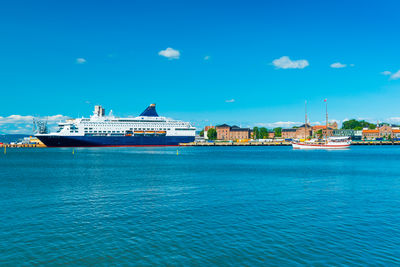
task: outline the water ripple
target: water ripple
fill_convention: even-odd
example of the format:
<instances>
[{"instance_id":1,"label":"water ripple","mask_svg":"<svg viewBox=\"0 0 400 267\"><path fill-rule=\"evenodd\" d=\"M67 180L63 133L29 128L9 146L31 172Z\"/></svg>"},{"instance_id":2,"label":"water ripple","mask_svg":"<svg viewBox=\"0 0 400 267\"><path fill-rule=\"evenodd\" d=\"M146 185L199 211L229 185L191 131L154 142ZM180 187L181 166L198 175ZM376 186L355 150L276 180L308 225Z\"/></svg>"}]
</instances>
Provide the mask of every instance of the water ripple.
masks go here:
<instances>
[{"instance_id":1,"label":"water ripple","mask_svg":"<svg viewBox=\"0 0 400 267\"><path fill-rule=\"evenodd\" d=\"M73 157L69 149L29 149L11 150L0 161L0 216L0 245L1 265L138 265L142 266L165 265L238 265L242 266L329 265L398 265L400 261L400 171L398 167L400 147L355 147L348 151L294 151L287 147L189 148L179 148L179 157L174 148L77 149Z\"/></svg>"}]
</instances>

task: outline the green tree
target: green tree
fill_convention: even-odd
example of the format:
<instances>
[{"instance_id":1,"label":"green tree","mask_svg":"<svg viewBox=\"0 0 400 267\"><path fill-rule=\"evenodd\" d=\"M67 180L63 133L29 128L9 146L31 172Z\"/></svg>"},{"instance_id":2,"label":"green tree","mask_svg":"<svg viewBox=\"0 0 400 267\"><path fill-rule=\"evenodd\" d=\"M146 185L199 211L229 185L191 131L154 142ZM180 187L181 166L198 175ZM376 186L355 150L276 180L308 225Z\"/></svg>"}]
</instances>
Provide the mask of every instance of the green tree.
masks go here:
<instances>
[{"instance_id":1,"label":"green tree","mask_svg":"<svg viewBox=\"0 0 400 267\"><path fill-rule=\"evenodd\" d=\"M259 139L260 138L260 134L259 129L258 127L253 127L253 139Z\"/></svg>"},{"instance_id":2,"label":"green tree","mask_svg":"<svg viewBox=\"0 0 400 267\"><path fill-rule=\"evenodd\" d=\"M268 138L268 129L264 127L260 127L262 128L259 128L259 132L260 138L264 139Z\"/></svg>"},{"instance_id":3,"label":"green tree","mask_svg":"<svg viewBox=\"0 0 400 267\"><path fill-rule=\"evenodd\" d=\"M342 127L342 129L362 130L364 128L375 129L376 127L376 125L365 121L366 120L361 120L359 121L355 119L353 119L343 122Z\"/></svg>"},{"instance_id":4,"label":"green tree","mask_svg":"<svg viewBox=\"0 0 400 267\"><path fill-rule=\"evenodd\" d=\"M217 138L217 133L216 129L212 128L210 128L207 132L207 136L209 140L216 140Z\"/></svg>"},{"instance_id":5,"label":"green tree","mask_svg":"<svg viewBox=\"0 0 400 267\"><path fill-rule=\"evenodd\" d=\"M199 134L201 136L199 137L204 137L204 130L201 130Z\"/></svg>"},{"instance_id":6,"label":"green tree","mask_svg":"<svg viewBox=\"0 0 400 267\"><path fill-rule=\"evenodd\" d=\"M321 129L316 132L318 133L316 133L318 138L321 139L322 139L323 135L322 129Z\"/></svg>"},{"instance_id":7,"label":"green tree","mask_svg":"<svg viewBox=\"0 0 400 267\"><path fill-rule=\"evenodd\" d=\"M278 128L274 128L273 130L275 134L275 137L281 137L282 135L282 128L280 127L276 127Z\"/></svg>"}]
</instances>

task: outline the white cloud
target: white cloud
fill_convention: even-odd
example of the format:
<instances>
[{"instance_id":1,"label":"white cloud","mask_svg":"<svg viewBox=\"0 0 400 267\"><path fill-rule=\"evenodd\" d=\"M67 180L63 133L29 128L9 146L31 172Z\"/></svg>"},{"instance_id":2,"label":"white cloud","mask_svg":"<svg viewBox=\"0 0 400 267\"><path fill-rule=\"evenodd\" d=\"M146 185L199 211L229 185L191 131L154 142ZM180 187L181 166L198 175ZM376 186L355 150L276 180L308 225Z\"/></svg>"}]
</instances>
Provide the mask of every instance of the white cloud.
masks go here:
<instances>
[{"instance_id":1,"label":"white cloud","mask_svg":"<svg viewBox=\"0 0 400 267\"><path fill-rule=\"evenodd\" d=\"M390 79L391 80L395 80L400 79L400 70L396 71L398 72L393 73L389 71L384 71L380 74L382 74L386 76L390 76L389 80Z\"/></svg>"},{"instance_id":2,"label":"white cloud","mask_svg":"<svg viewBox=\"0 0 400 267\"><path fill-rule=\"evenodd\" d=\"M290 128L294 126L300 126L304 124L304 120L303 122L283 121L277 121L279 122L265 123L256 123L256 126L260 127L273 128L279 127L286 128ZM311 122L307 122L311 125L325 125L325 122L315 121ZM331 123L335 122L339 124L342 122L339 120L333 119L328 121Z\"/></svg>"},{"instance_id":3,"label":"white cloud","mask_svg":"<svg viewBox=\"0 0 400 267\"><path fill-rule=\"evenodd\" d=\"M209 60L210 59L210 55L209 57L208 55L204 57L204 60Z\"/></svg>"},{"instance_id":4,"label":"white cloud","mask_svg":"<svg viewBox=\"0 0 400 267\"><path fill-rule=\"evenodd\" d=\"M388 122L395 123L399 123L400 121L400 117L391 117L387 119Z\"/></svg>"},{"instance_id":5,"label":"white cloud","mask_svg":"<svg viewBox=\"0 0 400 267\"><path fill-rule=\"evenodd\" d=\"M330 65L331 68L344 68L348 65L344 64L340 63L341 62L337 62Z\"/></svg>"},{"instance_id":6,"label":"white cloud","mask_svg":"<svg viewBox=\"0 0 400 267\"><path fill-rule=\"evenodd\" d=\"M163 50L161 50L158 54L161 56L163 56L169 59L179 59L180 55L180 53L179 51L169 47L167 49Z\"/></svg>"},{"instance_id":7,"label":"white cloud","mask_svg":"<svg viewBox=\"0 0 400 267\"><path fill-rule=\"evenodd\" d=\"M32 116L11 115L7 117L1 117L0 115L0 125L7 124L11 124L25 123L32 122L34 117Z\"/></svg>"},{"instance_id":8,"label":"white cloud","mask_svg":"<svg viewBox=\"0 0 400 267\"><path fill-rule=\"evenodd\" d=\"M256 123L256 127L257 126L261 127L274 128L278 127L287 128L295 126L299 126L305 123L300 122L284 121L277 121L279 122L267 123Z\"/></svg>"},{"instance_id":9,"label":"white cloud","mask_svg":"<svg viewBox=\"0 0 400 267\"><path fill-rule=\"evenodd\" d=\"M9 115L11 116L4 117L0 116L0 132L7 133L20 133L24 134L33 132L33 119L36 117L29 115ZM54 115L52 116L42 117L41 120L47 120L49 128L52 128L59 122L69 118L69 117L61 115Z\"/></svg>"},{"instance_id":10,"label":"white cloud","mask_svg":"<svg viewBox=\"0 0 400 267\"><path fill-rule=\"evenodd\" d=\"M287 56L282 56L281 58L273 60L272 63L276 68L289 69L303 69L308 66L309 66L309 62L308 61L303 59L299 60L293 60L293 61Z\"/></svg>"},{"instance_id":11,"label":"white cloud","mask_svg":"<svg viewBox=\"0 0 400 267\"><path fill-rule=\"evenodd\" d=\"M396 80L400 78L400 70L396 71L398 72L393 73L390 77L391 80Z\"/></svg>"},{"instance_id":12,"label":"white cloud","mask_svg":"<svg viewBox=\"0 0 400 267\"><path fill-rule=\"evenodd\" d=\"M231 103L235 102L235 99L229 99L224 101L227 103Z\"/></svg>"},{"instance_id":13,"label":"white cloud","mask_svg":"<svg viewBox=\"0 0 400 267\"><path fill-rule=\"evenodd\" d=\"M86 59L82 58L77 58L76 61L77 64L83 64L87 62Z\"/></svg>"}]
</instances>

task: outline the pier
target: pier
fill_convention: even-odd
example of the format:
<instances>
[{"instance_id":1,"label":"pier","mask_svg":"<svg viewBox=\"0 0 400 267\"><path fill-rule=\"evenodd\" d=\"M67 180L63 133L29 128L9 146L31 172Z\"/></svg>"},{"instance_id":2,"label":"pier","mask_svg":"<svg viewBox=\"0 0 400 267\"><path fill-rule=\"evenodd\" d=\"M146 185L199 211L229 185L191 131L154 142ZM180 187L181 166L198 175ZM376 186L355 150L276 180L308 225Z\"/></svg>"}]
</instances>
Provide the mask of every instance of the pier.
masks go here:
<instances>
[{"instance_id":1,"label":"pier","mask_svg":"<svg viewBox=\"0 0 400 267\"><path fill-rule=\"evenodd\" d=\"M400 145L400 141L354 141L350 144L353 145Z\"/></svg>"},{"instance_id":2,"label":"pier","mask_svg":"<svg viewBox=\"0 0 400 267\"><path fill-rule=\"evenodd\" d=\"M291 144L290 142L286 142L282 141L284 142L197 142L185 143L181 143L180 146L290 146Z\"/></svg>"},{"instance_id":3,"label":"pier","mask_svg":"<svg viewBox=\"0 0 400 267\"><path fill-rule=\"evenodd\" d=\"M281 142L198 142L184 143L180 143L179 146L185 146L183 147L194 146L206 147L219 146L291 146L290 142L283 141ZM350 146L381 146L396 145L400 145L400 141L353 141ZM0 148L45 148L45 145L37 144L0 144Z\"/></svg>"},{"instance_id":4,"label":"pier","mask_svg":"<svg viewBox=\"0 0 400 267\"><path fill-rule=\"evenodd\" d=\"M202 146L206 147L213 146L291 146L291 142L281 141L283 142L197 142L185 143L181 143L180 146ZM393 145L400 145L400 141L354 141L350 144L353 146L359 145L370 146Z\"/></svg>"},{"instance_id":5,"label":"pier","mask_svg":"<svg viewBox=\"0 0 400 267\"><path fill-rule=\"evenodd\" d=\"M41 148L46 147L45 145L37 144L0 144L1 149L2 148L6 147L7 148Z\"/></svg>"}]
</instances>

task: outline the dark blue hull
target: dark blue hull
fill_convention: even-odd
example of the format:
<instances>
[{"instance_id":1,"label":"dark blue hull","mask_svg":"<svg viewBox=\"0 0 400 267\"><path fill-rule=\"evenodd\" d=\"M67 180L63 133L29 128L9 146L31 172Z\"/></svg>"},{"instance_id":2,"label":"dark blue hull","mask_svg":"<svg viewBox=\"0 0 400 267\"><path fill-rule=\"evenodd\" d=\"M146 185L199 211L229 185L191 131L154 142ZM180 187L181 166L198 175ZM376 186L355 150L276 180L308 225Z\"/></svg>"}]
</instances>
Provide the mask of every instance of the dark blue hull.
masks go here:
<instances>
[{"instance_id":1,"label":"dark blue hull","mask_svg":"<svg viewBox=\"0 0 400 267\"><path fill-rule=\"evenodd\" d=\"M46 146L51 147L97 147L130 146L176 146L180 143L186 143L193 142L195 138L194 136L125 136L54 136L47 135L41 136L39 134L38 139L42 141Z\"/></svg>"}]
</instances>

